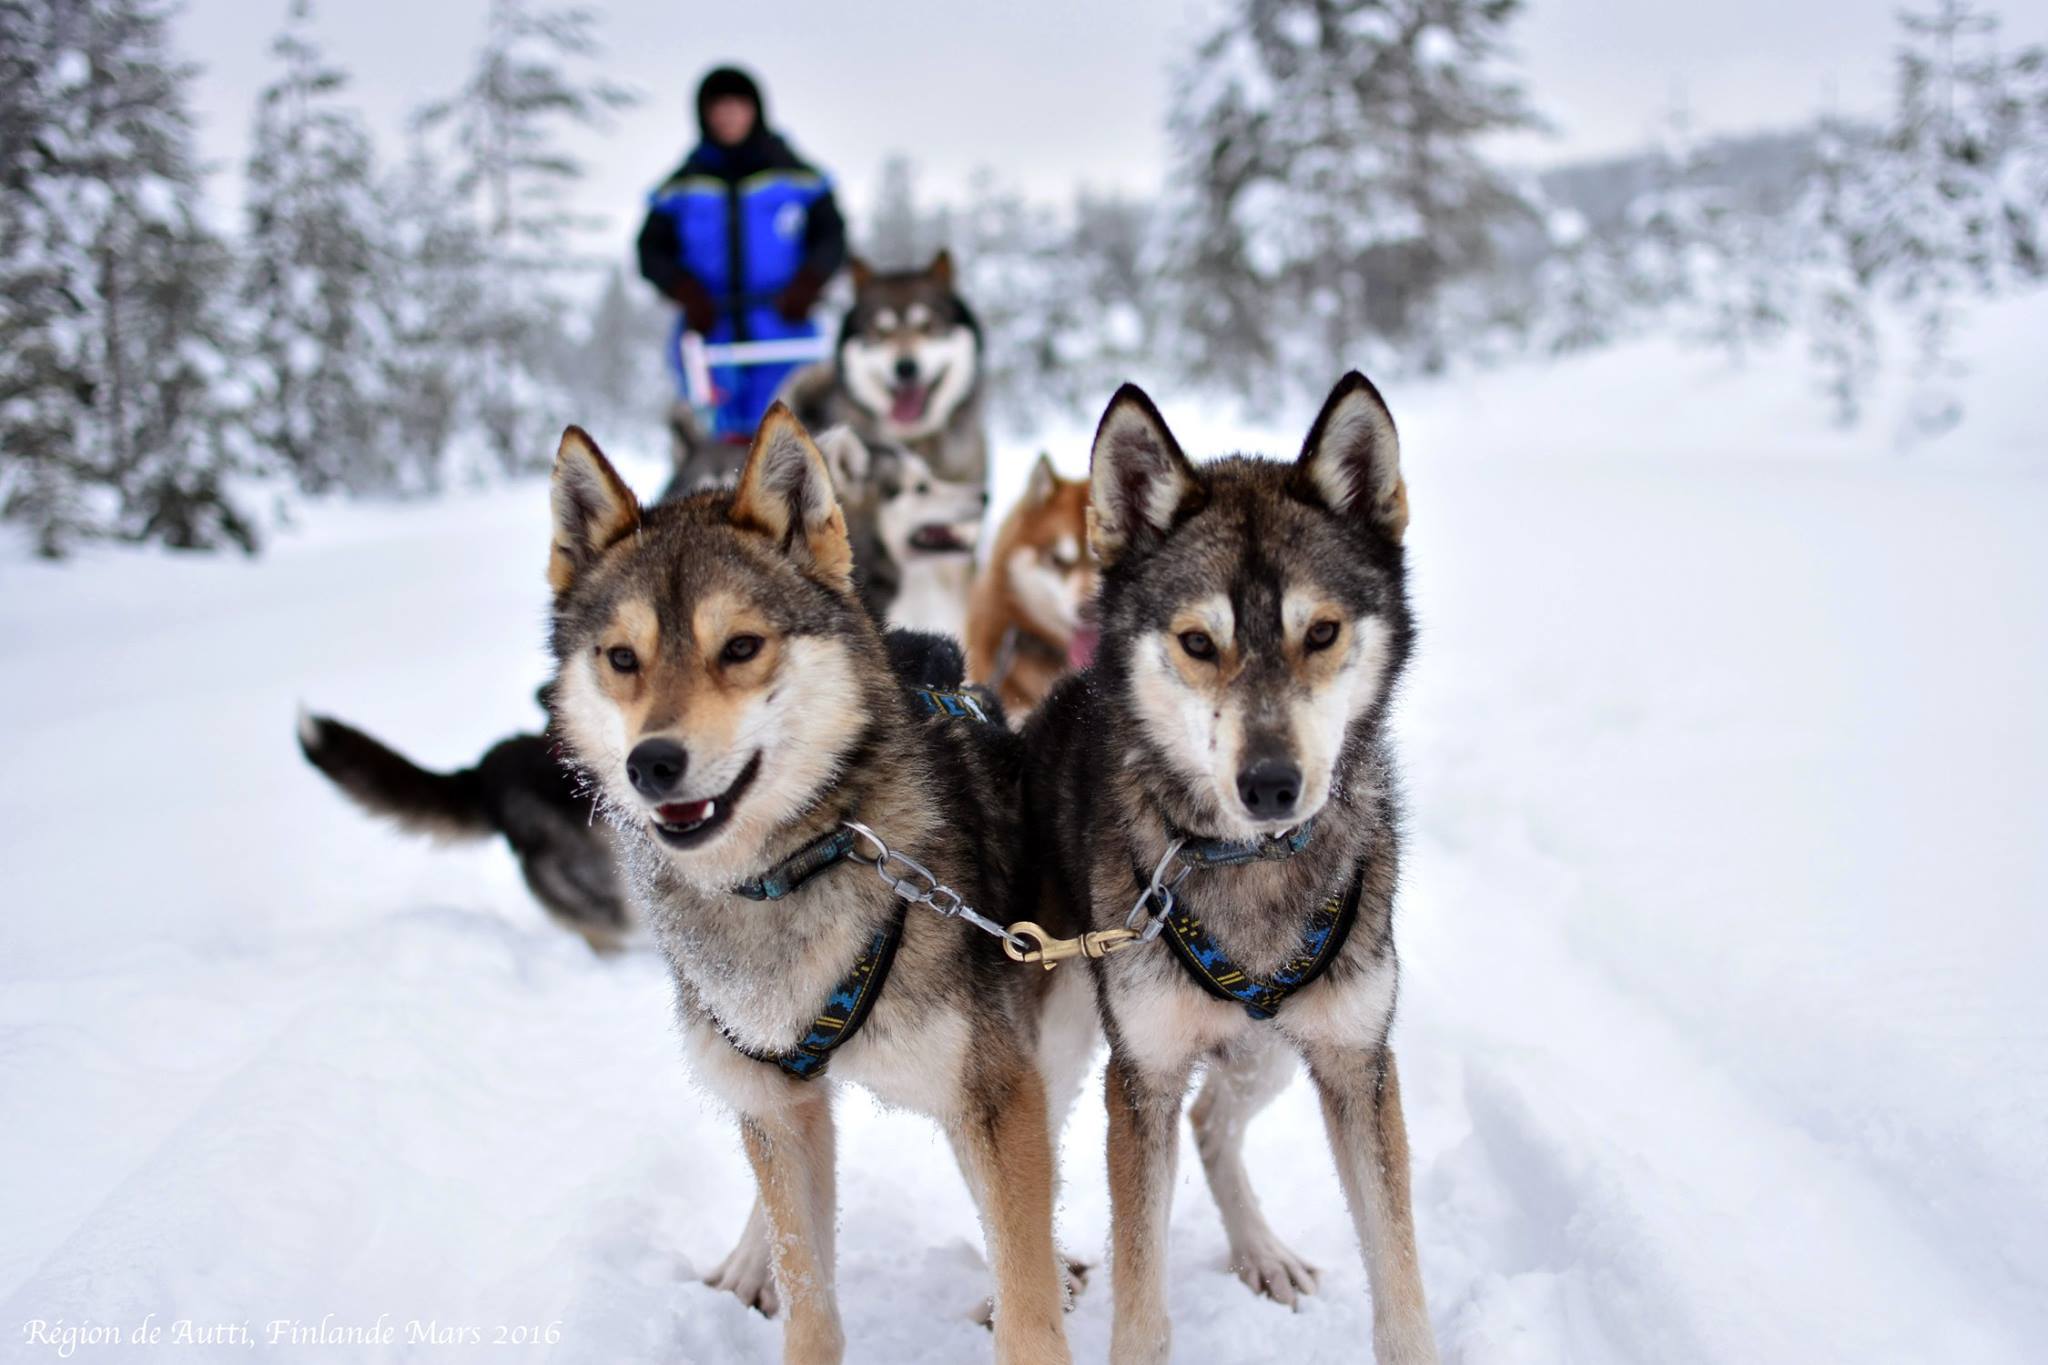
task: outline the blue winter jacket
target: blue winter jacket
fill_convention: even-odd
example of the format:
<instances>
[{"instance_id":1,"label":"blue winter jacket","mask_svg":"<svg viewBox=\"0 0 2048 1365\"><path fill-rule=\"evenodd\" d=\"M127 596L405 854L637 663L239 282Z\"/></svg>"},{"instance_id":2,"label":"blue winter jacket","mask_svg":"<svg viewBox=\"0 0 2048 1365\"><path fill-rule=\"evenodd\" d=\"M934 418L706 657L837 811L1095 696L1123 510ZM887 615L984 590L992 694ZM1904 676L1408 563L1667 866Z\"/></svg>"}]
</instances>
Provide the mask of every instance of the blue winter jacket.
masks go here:
<instances>
[{"instance_id":1,"label":"blue winter jacket","mask_svg":"<svg viewBox=\"0 0 2048 1365\"><path fill-rule=\"evenodd\" d=\"M642 274L671 297L684 302L696 287L709 294L717 320L705 337L710 342L816 336L817 328L806 318L792 323L777 310L776 299L800 281L811 298L846 258L844 225L827 178L796 156L781 138L764 129L737 147L724 147L708 141L696 148L675 174L652 193L638 245ZM750 435L791 365L715 368L712 381L723 395L714 424L719 435Z\"/></svg>"}]
</instances>

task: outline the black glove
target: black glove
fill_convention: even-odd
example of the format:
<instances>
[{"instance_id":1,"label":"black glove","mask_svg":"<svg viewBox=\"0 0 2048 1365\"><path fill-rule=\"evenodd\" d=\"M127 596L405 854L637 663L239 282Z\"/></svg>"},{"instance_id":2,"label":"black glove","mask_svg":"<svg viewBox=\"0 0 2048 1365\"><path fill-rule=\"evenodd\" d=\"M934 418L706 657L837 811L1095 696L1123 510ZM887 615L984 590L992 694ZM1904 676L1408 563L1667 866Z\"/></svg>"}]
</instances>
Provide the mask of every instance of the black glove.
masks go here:
<instances>
[{"instance_id":1,"label":"black glove","mask_svg":"<svg viewBox=\"0 0 2048 1365\"><path fill-rule=\"evenodd\" d=\"M775 299L775 307L785 321L796 323L806 321L826 282L825 278L809 266L800 268L790 282Z\"/></svg>"},{"instance_id":2,"label":"black glove","mask_svg":"<svg viewBox=\"0 0 2048 1365\"><path fill-rule=\"evenodd\" d=\"M717 309L711 294L694 276L684 275L679 277L669 292L673 300L681 306L689 329L700 334L708 334L717 323Z\"/></svg>"}]
</instances>

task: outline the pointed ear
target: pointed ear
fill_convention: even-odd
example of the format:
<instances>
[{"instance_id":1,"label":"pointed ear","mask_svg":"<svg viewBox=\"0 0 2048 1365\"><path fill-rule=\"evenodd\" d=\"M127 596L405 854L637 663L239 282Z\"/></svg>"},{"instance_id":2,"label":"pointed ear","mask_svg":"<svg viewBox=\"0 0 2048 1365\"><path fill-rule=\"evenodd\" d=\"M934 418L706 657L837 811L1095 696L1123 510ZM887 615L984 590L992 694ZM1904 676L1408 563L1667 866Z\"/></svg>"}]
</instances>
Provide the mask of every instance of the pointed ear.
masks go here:
<instances>
[{"instance_id":1,"label":"pointed ear","mask_svg":"<svg viewBox=\"0 0 2048 1365\"><path fill-rule=\"evenodd\" d=\"M553 526L548 578L557 596L567 592L576 577L594 563L611 545L639 528L641 514L637 499L585 431L573 424L564 431L553 467L551 486Z\"/></svg>"},{"instance_id":2,"label":"pointed ear","mask_svg":"<svg viewBox=\"0 0 2048 1365\"><path fill-rule=\"evenodd\" d=\"M1025 504L1036 507L1043 505L1053 497L1058 488L1058 476L1047 452L1041 452L1031 471L1024 495Z\"/></svg>"},{"instance_id":3,"label":"pointed ear","mask_svg":"<svg viewBox=\"0 0 2048 1365\"><path fill-rule=\"evenodd\" d=\"M1399 465L1398 437L1393 419L1376 388L1360 373L1352 370L1341 379L1327 399L1308 436L1296 466L1297 489L1336 513L1367 520L1392 542L1400 543L1408 521L1407 496Z\"/></svg>"},{"instance_id":4,"label":"pointed ear","mask_svg":"<svg viewBox=\"0 0 2048 1365\"><path fill-rule=\"evenodd\" d=\"M954 278L954 267L949 248L940 248L933 258L926 272L933 280L943 287L951 288Z\"/></svg>"},{"instance_id":5,"label":"pointed ear","mask_svg":"<svg viewBox=\"0 0 2048 1365\"><path fill-rule=\"evenodd\" d=\"M840 423L820 433L816 439L816 445L824 458L838 496L843 500L850 498L866 485L873 463L869 450L849 426Z\"/></svg>"},{"instance_id":6,"label":"pointed ear","mask_svg":"<svg viewBox=\"0 0 2048 1365\"><path fill-rule=\"evenodd\" d=\"M849 274L856 292L867 288L873 277L872 267L864 258L849 256L848 265Z\"/></svg>"},{"instance_id":7,"label":"pointed ear","mask_svg":"<svg viewBox=\"0 0 2048 1365\"><path fill-rule=\"evenodd\" d=\"M785 403L778 401L770 407L760 423L737 487L730 519L736 526L764 534L833 587L845 592L852 589L852 549L826 459Z\"/></svg>"},{"instance_id":8,"label":"pointed ear","mask_svg":"<svg viewBox=\"0 0 2048 1365\"><path fill-rule=\"evenodd\" d=\"M1114 395L1098 427L1091 455L1089 525L1091 547L1105 569L1128 552L1156 544L1200 490L1198 479L1148 396L1128 382Z\"/></svg>"}]
</instances>

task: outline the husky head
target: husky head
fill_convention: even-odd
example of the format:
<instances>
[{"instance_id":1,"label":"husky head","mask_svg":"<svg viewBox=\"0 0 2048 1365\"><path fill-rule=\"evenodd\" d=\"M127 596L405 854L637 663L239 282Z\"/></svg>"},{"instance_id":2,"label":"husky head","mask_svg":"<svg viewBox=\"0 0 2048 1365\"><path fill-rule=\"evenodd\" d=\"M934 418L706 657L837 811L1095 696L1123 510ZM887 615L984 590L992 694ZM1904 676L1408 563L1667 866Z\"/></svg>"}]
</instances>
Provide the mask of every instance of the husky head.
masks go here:
<instances>
[{"instance_id":1,"label":"husky head","mask_svg":"<svg viewBox=\"0 0 2048 1365\"><path fill-rule=\"evenodd\" d=\"M953 268L949 253L942 249L924 270L879 273L857 259L850 266L855 285L855 302L843 325L837 352L842 384L855 401L874 417L880 431L895 441L915 440L940 432L977 385L981 343L978 325L953 288Z\"/></svg>"},{"instance_id":2,"label":"husky head","mask_svg":"<svg viewBox=\"0 0 2048 1365\"><path fill-rule=\"evenodd\" d=\"M757 872L763 843L778 826L819 803L889 700L889 672L881 640L853 592L851 547L826 460L788 409L777 403L759 428L736 489L702 492L644 510L588 437L573 426L563 436L552 478L553 533L549 577L555 593L551 640L558 666L551 705L573 757L592 777L609 816L623 825L644 827L686 878L709 889Z\"/></svg>"},{"instance_id":3,"label":"husky head","mask_svg":"<svg viewBox=\"0 0 2048 1365\"><path fill-rule=\"evenodd\" d=\"M926 462L912 452L896 447L882 447L872 454L872 472L879 537L888 556L901 566L923 559L971 556L976 546L988 495L980 485L946 480L935 476Z\"/></svg>"},{"instance_id":4,"label":"husky head","mask_svg":"<svg viewBox=\"0 0 2048 1365\"><path fill-rule=\"evenodd\" d=\"M1093 626L1086 624L1096 591L1096 567L1087 545L1088 480L1065 480L1055 471L1048 456L1040 454L1022 498L1007 517L997 538L994 561L1006 580L1010 598L1033 631L1054 644L1067 647L1074 667L1087 666L1093 645Z\"/></svg>"},{"instance_id":5,"label":"husky head","mask_svg":"<svg viewBox=\"0 0 2048 1365\"><path fill-rule=\"evenodd\" d=\"M1242 838L1283 831L1317 814L1362 758L1411 641L1401 546L1408 511L1393 420L1371 383L1354 371L1338 382L1292 464L1235 455L1197 468L1186 459L1151 401L1133 385L1118 391L1100 423L1092 454L1089 530L1103 568L1101 670L1135 740L1129 760L1173 819L1196 833Z\"/></svg>"}]
</instances>

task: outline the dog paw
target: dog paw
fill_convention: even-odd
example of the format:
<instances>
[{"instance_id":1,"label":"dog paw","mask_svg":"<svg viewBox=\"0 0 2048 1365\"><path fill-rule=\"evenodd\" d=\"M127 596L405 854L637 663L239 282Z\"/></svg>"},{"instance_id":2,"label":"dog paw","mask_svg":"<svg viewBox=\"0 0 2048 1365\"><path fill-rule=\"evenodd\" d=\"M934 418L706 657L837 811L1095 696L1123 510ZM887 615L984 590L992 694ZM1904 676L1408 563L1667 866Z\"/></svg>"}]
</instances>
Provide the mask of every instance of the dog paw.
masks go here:
<instances>
[{"instance_id":1,"label":"dog paw","mask_svg":"<svg viewBox=\"0 0 2048 1365\"><path fill-rule=\"evenodd\" d=\"M1274 1237L1266 1236L1234 1251L1231 1260L1231 1268L1246 1285L1255 1292L1292 1308L1303 1298L1316 1292L1320 1273Z\"/></svg>"},{"instance_id":2,"label":"dog paw","mask_svg":"<svg viewBox=\"0 0 2048 1365\"><path fill-rule=\"evenodd\" d=\"M775 1317L780 1307L766 1246L756 1247L750 1244L735 1248L722 1263L703 1279L703 1283L715 1290L731 1293L743 1303L769 1318Z\"/></svg>"},{"instance_id":3,"label":"dog paw","mask_svg":"<svg viewBox=\"0 0 2048 1365\"><path fill-rule=\"evenodd\" d=\"M1075 1302L1086 1288L1088 1272L1093 1268L1089 1263L1061 1255L1060 1266L1063 1289L1063 1306L1068 1313L1074 1310ZM993 1329L994 1299L990 1297L981 1299L971 1307L965 1315L971 1321L983 1327Z\"/></svg>"},{"instance_id":4,"label":"dog paw","mask_svg":"<svg viewBox=\"0 0 2048 1365\"><path fill-rule=\"evenodd\" d=\"M1065 1302L1068 1312L1072 1310L1075 1301L1086 1290L1088 1274L1092 1268L1090 1264L1080 1260L1062 1256L1061 1265L1063 1273Z\"/></svg>"}]
</instances>

